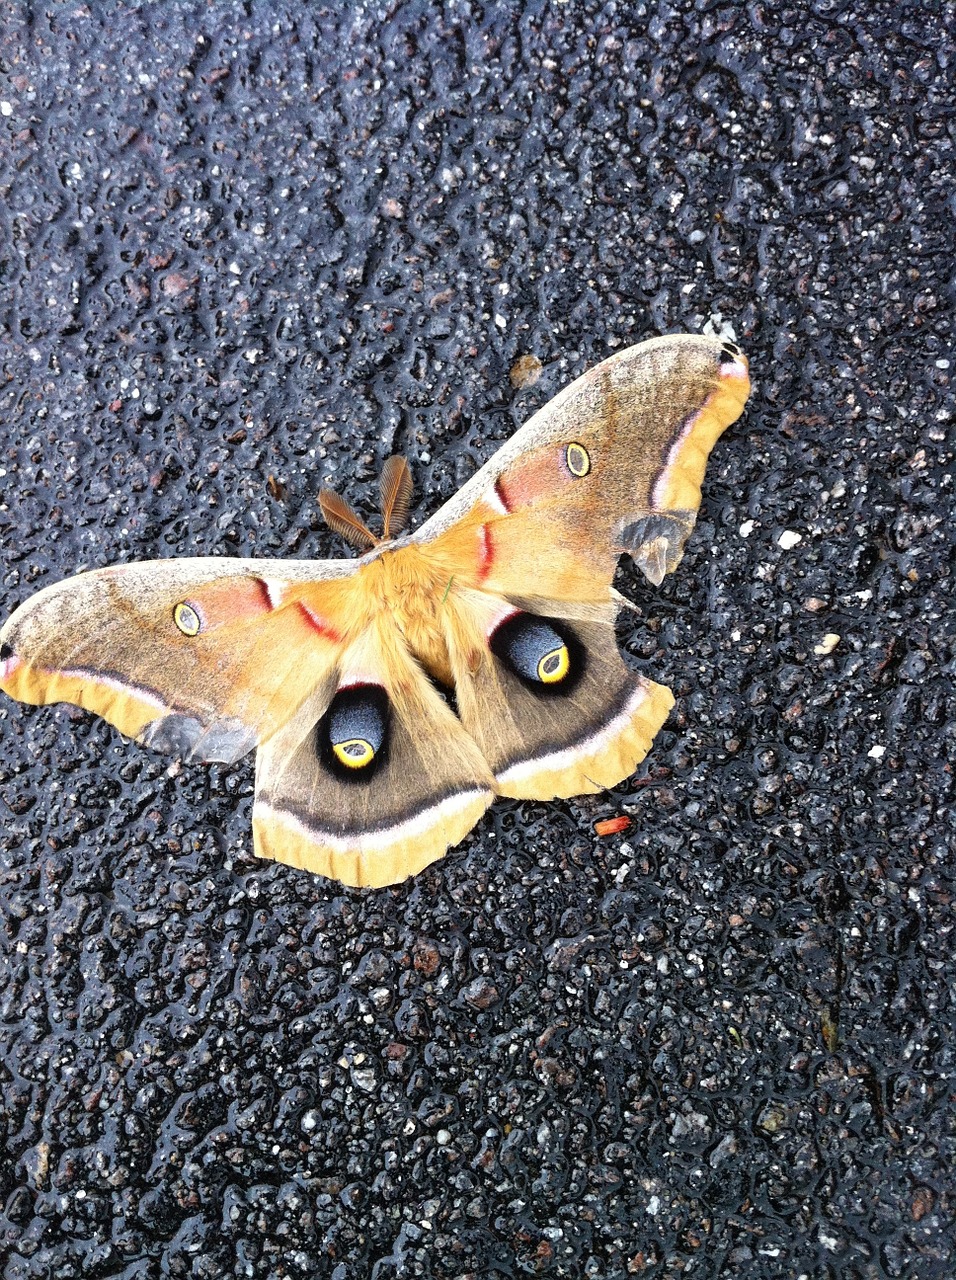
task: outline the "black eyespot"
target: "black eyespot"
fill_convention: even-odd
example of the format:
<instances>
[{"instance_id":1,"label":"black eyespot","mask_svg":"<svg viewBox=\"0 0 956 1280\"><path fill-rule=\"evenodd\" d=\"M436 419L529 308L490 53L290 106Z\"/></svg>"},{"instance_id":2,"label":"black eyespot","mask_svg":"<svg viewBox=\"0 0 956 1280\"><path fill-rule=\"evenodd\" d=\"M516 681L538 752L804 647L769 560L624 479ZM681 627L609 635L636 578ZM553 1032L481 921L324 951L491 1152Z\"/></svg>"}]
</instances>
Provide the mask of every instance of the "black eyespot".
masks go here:
<instances>
[{"instance_id":1,"label":"black eyespot","mask_svg":"<svg viewBox=\"0 0 956 1280\"><path fill-rule=\"evenodd\" d=\"M517 613L510 616L491 634L490 647L495 656L527 685L542 694L565 694L576 685L583 670L583 649L569 628L560 622L542 619L528 613Z\"/></svg>"},{"instance_id":2,"label":"black eyespot","mask_svg":"<svg viewBox=\"0 0 956 1280\"><path fill-rule=\"evenodd\" d=\"M316 728L316 746L319 757L329 770L342 780L366 782L381 767L386 758L389 717L389 701L384 689L377 685L355 685L339 690Z\"/></svg>"},{"instance_id":3,"label":"black eyespot","mask_svg":"<svg viewBox=\"0 0 956 1280\"><path fill-rule=\"evenodd\" d=\"M724 364L734 362L741 354L740 348L730 342L725 342L722 346L719 359L719 363Z\"/></svg>"},{"instance_id":4,"label":"black eyespot","mask_svg":"<svg viewBox=\"0 0 956 1280\"><path fill-rule=\"evenodd\" d=\"M14 652L13 648L8 643L4 642L0 646L0 661L3 661L13 656Z\"/></svg>"}]
</instances>

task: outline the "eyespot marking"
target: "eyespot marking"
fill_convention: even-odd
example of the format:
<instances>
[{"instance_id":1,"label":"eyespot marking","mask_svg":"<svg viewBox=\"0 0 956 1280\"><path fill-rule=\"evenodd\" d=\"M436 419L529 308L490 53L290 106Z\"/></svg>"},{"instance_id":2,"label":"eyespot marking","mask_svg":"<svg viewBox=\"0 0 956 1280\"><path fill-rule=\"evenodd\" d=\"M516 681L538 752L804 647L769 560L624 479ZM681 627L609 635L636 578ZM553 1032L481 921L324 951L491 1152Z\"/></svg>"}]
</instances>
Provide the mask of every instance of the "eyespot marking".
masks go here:
<instances>
[{"instance_id":1,"label":"eyespot marking","mask_svg":"<svg viewBox=\"0 0 956 1280\"><path fill-rule=\"evenodd\" d=\"M740 348L733 343L725 341L722 346L718 362L722 364L735 362L741 354Z\"/></svg>"},{"instance_id":2,"label":"eyespot marking","mask_svg":"<svg viewBox=\"0 0 956 1280\"><path fill-rule=\"evenodd\" d=\"M178 629L185 635L189 637L195 636L200 632L202 624L199 613L188 602L180 602L173 609L173 619Z\"/></svg>"},{"instance_id":3,"label":"eyespot marking","mask_svg":"<svg viewBox=\"0 0 956 1280\"><path fill-rule=\"evenodd\" d=\"M319 757L336 776L351 781L363 781L372 775L383 762L386 754L389 711L388 699L382 686L370 684L357 684L340 689L316 728L316 746Z\"/></svg>"},{"instance_id":4,"label":"eyespot marking","mask_svg":"<svg viewBox=\"0 0 956 1280\"><path fill-rule=\"evenodd\" d=\"M570 634L565 635L550 621L525 613L517 612L510 615L495 629L490 638L490 647L497 658L509 669L531 687L541 693L562 693L574 686L583 669L583 653Z\"/></svg>"},{"instance_id":5,"label":"eyespot marking","mask_svg":"<svg viewBox=\"0 0 956 1280\"><path fill-rule=\"evenodd\" d=\"M540 659L537 666L537 677L543 684L555 684L563 680L568 673L570 665L570 656L567 646L563 643L558 647L554 648Z\"/></svg>"},{"instance_id":6,"label":"eyespot marking","mask_svg":"<svg viewBox=\"0 0 956 1280\"><path fill-rule=\"evenodd\" d=\"M335 756L345 767L355 769L362 768L371 762L375 754L375 748L365 739L356 737L339 742L332 743L332 749Z\"/></svg>"},{"instance_id":7,"label":"eyespot marking","mask_svg":"<svg viewBox=\"0 0 956 1280\"><path fill-rule=\"evenodd\" d=\"M591 460L588 452L583 445L577 442L572 442L566 447L565 460L568 468L574 478L581 478L587 475L591 468Z\"/></svg>"}]
</instances>

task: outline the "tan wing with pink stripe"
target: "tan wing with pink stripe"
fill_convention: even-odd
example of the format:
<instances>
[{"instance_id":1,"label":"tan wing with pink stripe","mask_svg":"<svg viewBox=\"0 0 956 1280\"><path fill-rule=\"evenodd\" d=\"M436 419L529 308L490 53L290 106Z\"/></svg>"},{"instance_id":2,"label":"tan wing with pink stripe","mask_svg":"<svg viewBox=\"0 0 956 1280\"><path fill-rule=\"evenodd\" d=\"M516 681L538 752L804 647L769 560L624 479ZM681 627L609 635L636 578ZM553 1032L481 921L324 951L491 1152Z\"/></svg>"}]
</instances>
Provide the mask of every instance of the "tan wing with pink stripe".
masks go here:
<instances>
[{"instance_id":1,"label":"tan wing with pink stripe","mask_svg":"<svg viewBox=\"0 0 956 1280\"><path fill-rule=\"evenodd\" d=\"M684 335L653 340L617 354L590 370L543 407L414 537L433 543L433 552L468 570L467 584L511 599L561 601L605 601L620 554L628 552L654 585L677 566L696 517L707 458L718 437L741 413L750 390L747 360L732 343Z\"/></svg>"},{"instance_id":2,"label":"tan wing with pink stripe","mask_svg":"<svg viewBox=\"0 0 956 1280\"><path fill-rule=\"evenodd\" d=\"M750 388L747 361L734 345L714 339L683 336L652 341L615 355L581 377L539 411L417 535L433 558L445 565L452 605L470 608L488 639L481 654L458 659L456 693L462 722L481 747L503 795L539 799L573 795L617 785L642 761L674 702L669 690L629 671L619 656L612 627L619 602L610 585L621 553L629 553L654 585L677 566L695 520L707 458L720 433L741 413ZM548 660L557 664L550 680L541 677ZM455 628L449 624L449 648L454 651Z\"/></svg>"},{"instance_id":3,"label":"tan wing with pink stripe","mask_svg":"<svg viewBox=\"0 0 956 1280\"><path fill-rule=\"evenodd\" d=\"M199 760L233 761L273 734L332 669L354 622L354 562L235 561L220 557L140 563L89 572L44 589L14 613L0 632L0 687L12 696L29 703L71 702L103 717L125 734L160 750ZM321 610L315 606L315 582L321 580Z\"/></svg>"}]
</instances>

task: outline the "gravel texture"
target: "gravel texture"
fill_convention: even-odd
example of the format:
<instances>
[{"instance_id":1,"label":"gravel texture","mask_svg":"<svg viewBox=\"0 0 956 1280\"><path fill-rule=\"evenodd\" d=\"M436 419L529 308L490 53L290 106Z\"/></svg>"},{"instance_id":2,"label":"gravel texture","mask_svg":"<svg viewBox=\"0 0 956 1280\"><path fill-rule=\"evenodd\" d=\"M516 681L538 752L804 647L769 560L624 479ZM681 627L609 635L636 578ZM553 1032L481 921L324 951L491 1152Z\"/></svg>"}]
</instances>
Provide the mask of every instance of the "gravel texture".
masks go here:
<instances>
[{"instance_id":1,"label":"gravel texture","mask_svg":"<svg viewBox=\"0 0 956 1280\"><path fill-rule=\"evenodd\" d=\"M0 566L3 614L36 589L79 568L175 554L340 555L314 500L326 481L369 510L379 465L396 449L414 463L416 523L435 510L530 413L578 373L623 344L725 318L750 356L757 386L748 412L715 449L699 523L681 568L656 591L621 571L641 614L621 618L620 640L637 665L675 690L679 702L642 770L613 793L561 804L498 803L462 847L402 888L359 893L250 855L251 767L172 767L77 710L0 709L0 1244L4 1280L203 1278L737 1277L941 1280L954 1274L954 703L952 306L954 301L953 6L937 3L499 2L355 4L11 0L0 19ZM632 828L600 839L593 822L625 813Z\"/></svg>"}]
</instances>

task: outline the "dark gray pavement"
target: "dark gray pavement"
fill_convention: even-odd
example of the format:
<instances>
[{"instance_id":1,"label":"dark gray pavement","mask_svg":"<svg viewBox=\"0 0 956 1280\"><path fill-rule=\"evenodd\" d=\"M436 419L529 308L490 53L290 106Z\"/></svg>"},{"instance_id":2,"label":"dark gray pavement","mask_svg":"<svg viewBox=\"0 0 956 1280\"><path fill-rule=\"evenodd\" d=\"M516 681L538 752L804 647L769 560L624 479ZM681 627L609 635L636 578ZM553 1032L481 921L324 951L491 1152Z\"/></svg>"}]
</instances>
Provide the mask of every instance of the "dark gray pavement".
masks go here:
<instances>
[{"instance_id":1,"label":"dark gray pavement","mask_svg":"<svg viewBox=\"0 0 956 1280\"><path fill-rule=\"evenodd\" d=\"M500 802L460 849L404 887L363 894L251 857L251 767L172 767L76 710L0 708L0 1231L3 1280L203 1278L582 1277L942 1280L955 1274L954 908L953 84L956 14L944 4L517 3L18 3L0 16L0 569L4 615L39 587L82 567L179 554L340 555L342 545L319 524L315 493L327 481L370 506L381 460L398 449L414 463L416 522L428 516L541 403L582 370L624 344L724 317L750 355L756 386L750 410L715 449L698 527L681 568L656 591L621 572L641 615L621 618L620 641L638 666L676 691L677 707L640 773L612 794L553 805ZM508 371L529 353L545 365L538 384L516 392ZM600 840L592 823L626 811L632 829Z\"/></svg>"}]
</instances>

